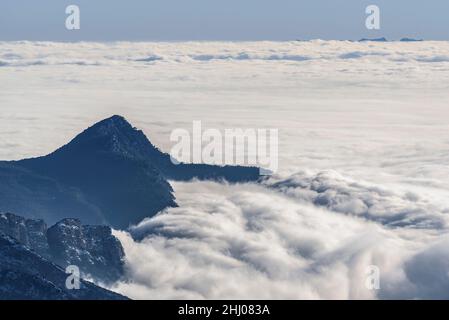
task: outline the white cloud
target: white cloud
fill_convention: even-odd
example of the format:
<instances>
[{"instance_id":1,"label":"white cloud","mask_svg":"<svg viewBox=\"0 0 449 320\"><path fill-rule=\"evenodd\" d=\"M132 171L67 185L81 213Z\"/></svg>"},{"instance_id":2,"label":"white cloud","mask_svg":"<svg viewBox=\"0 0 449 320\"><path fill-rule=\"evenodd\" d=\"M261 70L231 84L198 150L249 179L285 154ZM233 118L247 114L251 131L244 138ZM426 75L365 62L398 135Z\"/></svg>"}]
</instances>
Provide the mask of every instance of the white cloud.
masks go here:
<instances>
[{"instance_id":1,"label":"white cloud","mask_svg":"<svg viewBox=\"0 0 449 320\"><path fill-rule=\"evenodd\" d=\"M136 298L384 298L443 297L447 286L445 245L435 245L446 236L449 199L448 107L449 89L448 42L390 43L360 43L320 40L305 42L69 43L32 42L0 42L0 80L2 84L0 126L0 159L16 159L49 153L64 144L95 121L120 113L147 133L152 142L166 151L171 150L170 133L173 128L191 128L192 120L201 120L207 128L279 128L280 176L268 182L272 189L248 185L228 186L211 183L175 184L180 206L143 223L133 233L153 231L152 236L137 244L123 231L118 233L127 251L130 282L116 285L119 291ZM381 291L368 292L364 286L365 267L374 263L381 268Z\"/></svg>"},{"instance_id":2,"label":"white cloud","mask_svg":"<svg viewBox=\"0 0 449 320\"><path fill-rule=\"evenodd\" d=\"M113 289L137 299L206 299L246 298L265 299L362 299L397 297L413 297L419 293L411 289L417 282L415 278L410 279L410 267L405 268L406 262L414 265L413 255L438 240L433 231L405 228L390 229L376 223L340 214L303 202L299 202L278 192L254 185L225 185L208 182L174 183L181 207L170 209L151 219L146 219L130 231L138 238L149 235L140 242L135 242L127 232L116 232L126 250L129 281L117 284ZM381 291L368 290L365 284L370 264L378 266L381 271Z\"/></svg>"},{"instance_id":3,"label":"white cloud","mask_svg":"<svg viewBox=\"0 0 449 320\"><path fill-rule=\"evenodd\" d=\"M280 191L297 200L312 203L318 206L325 207L333 211L356 216L375 221L390 227L402 227L436 229L445 229L449 226L448 219L449 207L436 205L430 200L414 192L399 192L365 182L346 178L334 171L326 171L315 174L303 171L285 179L277 178L268 179L265 183L269 187Z\"/></svg>"}]
</instances>

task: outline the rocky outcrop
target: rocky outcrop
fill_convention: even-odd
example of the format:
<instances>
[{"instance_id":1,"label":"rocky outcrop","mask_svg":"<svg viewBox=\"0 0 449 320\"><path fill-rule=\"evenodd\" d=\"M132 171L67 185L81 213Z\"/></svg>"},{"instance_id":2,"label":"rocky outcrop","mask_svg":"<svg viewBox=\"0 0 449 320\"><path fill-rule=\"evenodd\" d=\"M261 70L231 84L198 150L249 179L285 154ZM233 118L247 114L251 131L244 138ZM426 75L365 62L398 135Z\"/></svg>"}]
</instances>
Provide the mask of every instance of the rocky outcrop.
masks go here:
<instances>
[{"instance_id":1,"label":"rocky outcrop","mask_svg":"<svg viewBox=\"0 0 449 320\"><path fill-rule=\"evenodd\" d=\"M68 276L62 268L42 257L14 239L4 234L0 234L0 299L3 300L124 300L128 298L99 287L87 281L81 280L79 289L69 289L66 285L66 281Z\"/></svg>"},{"instance_id":2,"label":"rocky outcrop","mask_svg":"<svg viewBox=\"0 0 449 320\"><path fill-rule=\"evenodd\" d=\"M49 257L49 248L46 234L47 230L47 226L43 220L36 220L28 219L9 213L0 214L0 232L15 239L22 244L44 257Z\"/></svg>"},{"instance_id":3,"label":"rocky outcrop","mask_svg":"<svg viewBox=\"0 0 449 320\"><path fill-rule=\"evenodd\" d=\"M48 229L44 221L40 220L27 219L10 213L0 214L0 233L11 237L37 254L53 262L62 267L73 265L78 266L83 276L107 283L116 281L122 277L124 272L124 251L118 239L112 235L112 231L110 227L106 226L83 226L80 220L76 219L64 219Z\"/></svg>"},{"instance_id":4,"label":"rocky outcrop","mask_svg":"<svg viewBox=\"0 0 449 320\"><path fill-rule=\"evenodd\" d=\"M118 239L112 235L111 228L104 226L83 226L79 220L75 219L64 219L48 229L47 235L50 252L54 262L62 266L77 265L83 272L87 276L107 282L112 282L117 280L123 275L124 261L124 251Z\"/></svg>"}]
</instances>

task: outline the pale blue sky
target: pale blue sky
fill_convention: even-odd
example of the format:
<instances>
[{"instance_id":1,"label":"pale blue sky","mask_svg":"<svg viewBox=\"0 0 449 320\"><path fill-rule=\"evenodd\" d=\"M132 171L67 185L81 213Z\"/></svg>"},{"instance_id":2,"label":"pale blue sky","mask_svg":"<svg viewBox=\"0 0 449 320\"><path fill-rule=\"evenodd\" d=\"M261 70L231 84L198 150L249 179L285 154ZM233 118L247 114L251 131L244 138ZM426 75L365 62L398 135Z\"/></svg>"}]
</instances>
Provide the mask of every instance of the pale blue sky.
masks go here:
<instances>
[{"instance_id":1,"label":"pale blue sky","mask_svg":"<svg viewBox=\"0 0 449 320\"><path fill-rule=\"evenodd\" d=\"M318 0L228 0L224 1L204 0L60 0L1 0L0 5L0 40L53 40L64 41L93 40L280 40L321 38L326 39L354 39L385 36L392 39L404 37L414 37L438 40L449 40L449 0L443 0ZM77 4L81 10L81 31L66 31L65 26L65 7L70 4ZM377 4L381 10L381 31L370 31L365 28L365 7L370 4Z\"/></svg>"}]
</instances>

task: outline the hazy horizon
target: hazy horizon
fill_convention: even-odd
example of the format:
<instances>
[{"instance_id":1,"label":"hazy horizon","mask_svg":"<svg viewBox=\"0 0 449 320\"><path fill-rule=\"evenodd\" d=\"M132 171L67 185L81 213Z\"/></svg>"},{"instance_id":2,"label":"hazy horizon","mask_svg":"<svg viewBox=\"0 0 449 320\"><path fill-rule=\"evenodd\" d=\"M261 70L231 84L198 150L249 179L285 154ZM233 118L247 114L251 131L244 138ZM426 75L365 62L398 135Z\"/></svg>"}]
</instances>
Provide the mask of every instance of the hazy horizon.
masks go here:
<instances>
[{"instance_id":1,"label":"hazy horizon","mask_svg":"<svg viewBox=\"0 0 449 320\"><path fill-rule=\"evenodd\" d=\"M202 0L186 2L178 0L148 2L141 0L112 2L100 0L94 2L85 0L67 1L42 0L38 2L29 0L20 0L0 4L0 41L28 40L33 41L232 41L277 41L321 39L326 40L357 40L361 38L372 38L385 37L389 39L399 39L405 37L433 40L449 40L449 21L446 14L449 10L449 2L442 0L435 0L430 4L416 0L391 2L386 0L368 1L349 0L345 1L317 0L313 2L286 0L280 2L248 0L243 3L235 0L224 2L213 2ZM81 29L69 31L65 28L66 7L73 4L79 6L81 13ZM380 8L380 30L368 30L365 25L366 7L373 4Z\"/></svg>"}]
</instances>

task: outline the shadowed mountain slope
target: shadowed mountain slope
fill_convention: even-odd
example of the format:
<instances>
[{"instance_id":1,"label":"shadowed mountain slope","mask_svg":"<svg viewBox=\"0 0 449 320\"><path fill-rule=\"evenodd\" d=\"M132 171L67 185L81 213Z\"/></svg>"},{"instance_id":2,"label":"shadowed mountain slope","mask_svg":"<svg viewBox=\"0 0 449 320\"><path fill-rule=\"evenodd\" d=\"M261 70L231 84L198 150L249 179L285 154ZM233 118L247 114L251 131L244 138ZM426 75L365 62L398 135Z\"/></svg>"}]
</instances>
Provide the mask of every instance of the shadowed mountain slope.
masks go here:
<instances>
[{"instance_id":1,"label":"shadowed mountain slope","mask_svg":"<svg viewBox=\"0 0 449 320\"><path fill-rule=\"evenodd\" d=\"M45 259L10 237L0 234L0 299L3 300L124 300L128 298L99 287L89 282L81 280L80 289L76 290L69 290L66 286L66 280L68 276L63 269Z\"/></svg>"},{"instance_id":2,"label":"shadowed mountain slope","mask_svg":"<svg viewBox=\"0 0 449 320\"><path fill-rule=\"evenodd\" d=\"M80 219L83 223L94 224L107 224L117 228L125 228L155 214L168 207L176 206L173 190L166 179L179 180L203 179L224 180L231 182L241 182L254 181L259 178L259 169L254 167L217 166L189 164L173 164L168 154L163 153L150 142L141 130L134 129L122 116L114 116L97 123L77 136L69 143L47 156L11 162L0 162L0 210L14 212L27 217L41 218L52 224L67 217Z\"/></svg>"}]
</instances>

